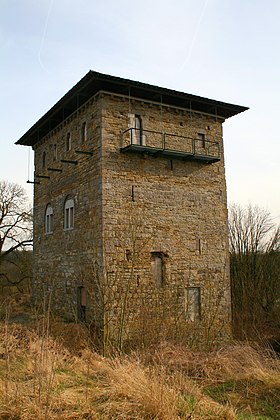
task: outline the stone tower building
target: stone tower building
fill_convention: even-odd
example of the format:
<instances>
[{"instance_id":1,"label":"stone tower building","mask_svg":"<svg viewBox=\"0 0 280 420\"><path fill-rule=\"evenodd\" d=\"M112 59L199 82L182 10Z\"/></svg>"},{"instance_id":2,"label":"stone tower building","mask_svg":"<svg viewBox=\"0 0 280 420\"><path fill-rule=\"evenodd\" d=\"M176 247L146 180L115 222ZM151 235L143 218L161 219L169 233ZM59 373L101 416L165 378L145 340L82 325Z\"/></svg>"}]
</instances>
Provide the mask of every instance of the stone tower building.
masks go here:
<instances>
[{"instance_id":1,"label":"stone tower building","mask_svg":"<svg viewBox=\"0 0 280 420\"><path fill-rule=\"evenodd\" d=\"M228 334L230 326L230 292L226 192L223 145L222 124L226 119L246 110L247 108L90 71L16 142L31 147L35 152L34 193L34 267L33 294L37 303L49 296L53 309L65 316L89 322L104 343L116 343L122 347L126 342L144 343L163 338L197 341L203 339L216 340Z\"/></svg>"}]
</instances>

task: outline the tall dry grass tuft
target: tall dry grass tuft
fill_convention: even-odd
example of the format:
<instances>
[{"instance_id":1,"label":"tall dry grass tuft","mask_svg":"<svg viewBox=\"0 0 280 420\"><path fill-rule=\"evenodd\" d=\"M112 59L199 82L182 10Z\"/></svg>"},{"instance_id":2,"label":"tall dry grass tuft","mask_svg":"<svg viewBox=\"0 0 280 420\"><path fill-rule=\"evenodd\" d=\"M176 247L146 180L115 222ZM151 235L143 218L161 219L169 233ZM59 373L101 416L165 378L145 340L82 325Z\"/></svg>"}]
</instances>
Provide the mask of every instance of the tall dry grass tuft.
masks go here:
<instances>
[{"instance_id":1,"label":"tall dry grass tuft","mask_svg":"<svg viewBox=\"0 0 280 420\"><path fill-rule=\"evenodd\" d=\"M267 348L259 346L252 346L248 344L232 344L211 352L195 352L183 347L164 342L160 344L157 348L150 348L149 351L138 352L138 357L146 364L152 364L164 366L171 372L182 371L190 378L197 380L240 380L253 378L259 380L269 382L273 385L280 385L280 360L274 352Z\"/></svg>"},{"instance_id":2,"label":"tall dry grass tuft","mask_svg":"<svg viewBox=\"0 0 280 420\"><path fill-rule=\"evenodd\" d=\"M236 345L223 348L214 353L210 353L205 359L204 364L204 371L206 376L211 379L245 380L254 379L268 384L272 386L280 386L280 360L274 352L266 348L257 347L253 347L249 345L242 344L236 344Z\"/></svg>"},{"instance_id":3,"label":"tall dry grass tuft","mask_svg":"<svg viewBox=\"0 0 280 420\"><path fill-rule=\"evenodd\" d=\"M41 335L25 327L3 322L0 326L0 418L12 419L90 419L99 420L124 419L149 419L166 420L189 419L236 419L236 406L217 402L203 391L210 384L219 384L230 380L237 381L255 379L266 384L266 390L271 386L280 387L280 361L273 357L273 353L248 346L234 345L209 353L197 353L184 348L165 343L130 355L107 358L97 354L84 344L79 353L76 347L72 352L64 346L60 340L52 338L47 330Z\"/></svg>"},{"instance_id":4,"label":"tall dry grass tuft","mask_svg":"<svg viewBox=\"0 0 280 420\"><path fill-rule=\"evenodd\" d=\"M163 372L157 372L143 367L137 361L123 360L117 359L112 362L111 367L106 378L103 378L100 384L103 391L101 398L105 400L99 407L100 412L108 418L116 418L122 415L126 418L156 418L166 420L176 418L178 396L174 390L164 383L166 378Z\"/></svg>"},{"instance_id":5,"label":"tall dry grass tuft","mask_svg":"<svg viewBox=\"0 0 280 420\"><path fill-rule=\"evenodd\" d=\"M135 356L127 358L119 357L110 360L106 358L97 358L96 355L91 356L87 355L84 360L89 364L89 378L95 377L95 391L89 393L89 404L94 407L101 419L154 419L163 420L190 419L204 419L217 418L230 420L235 418L234 410L229 407L224 407L204 395L194 382L180 371L170 373L164 366L153 364L144 364ZM79 358L80 370L82 362ZM83 368L86 373L86 363Z\"/></svg>"}]
</instances>

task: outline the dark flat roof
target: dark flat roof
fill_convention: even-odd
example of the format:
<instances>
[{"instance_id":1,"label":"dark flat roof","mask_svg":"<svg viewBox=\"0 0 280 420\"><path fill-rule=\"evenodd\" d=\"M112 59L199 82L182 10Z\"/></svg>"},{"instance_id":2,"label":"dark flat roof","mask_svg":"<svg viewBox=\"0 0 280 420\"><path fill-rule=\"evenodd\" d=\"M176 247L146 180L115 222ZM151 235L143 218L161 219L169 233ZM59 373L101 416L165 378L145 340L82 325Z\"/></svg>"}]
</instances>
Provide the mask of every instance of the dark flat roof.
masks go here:
<instances>
[{"instance_id":1,"label":"dark flat roof","mask_svg":"<svg viewBox=\"0 0 280 420\"><path fill-rule=\"evenodd\" d=\"M166 105L175 106L205 113L216 115L225 119L249 109L246 107L222 102L194 95L131 80L104 74L93 71L90 71L72 88L42 117L16 142L16 144L32 146L36 143L57 126L99 91L106 91L119 94L157 102L161 102Z\"/></svg>"}]
</instances>

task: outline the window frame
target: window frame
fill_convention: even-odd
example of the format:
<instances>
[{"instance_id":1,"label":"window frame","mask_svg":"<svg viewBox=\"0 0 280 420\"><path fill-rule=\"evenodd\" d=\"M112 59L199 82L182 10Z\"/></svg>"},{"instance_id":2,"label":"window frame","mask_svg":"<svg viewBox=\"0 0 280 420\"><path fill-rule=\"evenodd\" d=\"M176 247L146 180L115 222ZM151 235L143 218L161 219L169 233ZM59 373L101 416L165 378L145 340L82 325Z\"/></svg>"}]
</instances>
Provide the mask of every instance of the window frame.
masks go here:
<instances>
[{"instance_id":1,"label":"window frame","mask_svg":"<svg viewBox=\"0 0 280 420\"><path fill-rule=\"evenodd\" d=\"M45 234L52 234L53 232L53 220L54 216L53 208L49 202L46 207L45 214Z\"/></svg>"},{"instance_id":2,"label":"window frame","mask_svg":"<svg viewBox=\"0 0 280 420\"><path fill-rule=\"evenodd\" d=\"M73 230L74 228L74 209L75 205L74 200L72 197L67 197L64 204L64 230L66 231Z\"/></svg>"}]
</instances>

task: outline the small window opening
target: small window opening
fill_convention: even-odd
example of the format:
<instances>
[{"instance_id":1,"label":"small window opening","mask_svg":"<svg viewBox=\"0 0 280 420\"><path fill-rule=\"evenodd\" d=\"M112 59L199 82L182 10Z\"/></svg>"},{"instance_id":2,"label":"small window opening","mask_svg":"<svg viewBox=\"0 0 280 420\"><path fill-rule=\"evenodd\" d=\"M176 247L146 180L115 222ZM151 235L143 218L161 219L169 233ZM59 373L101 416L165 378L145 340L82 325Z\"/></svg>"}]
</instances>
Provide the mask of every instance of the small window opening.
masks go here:
<instances>
[{"instance_id":1,"label":"small window opening","mask_svg":"<svg viewBox=\"0 0 280 420\"><path fill-rule=\"evenodd\" d=\"M66 151L70 151L71 149L71 134L72 133L68 132L66 138Z\"/></svg>"},{"instance_id":2,"label":"small window opening","mask_svg":"<svg viewBox=\"0 0 280 420\"><path fill-rule=\"evenodd\" d=\"M180 126L183 126L183 122L180 122Z\"/></svg>"},{"instance_id":3,"label":"small window opening","mask_svg":"<svg viewBox=\"0 0 280 420\"><path fill-rule=\"evenodd\" d=\"M45 168L46 168L46 153L44 150L42 157L42 167Z\"/></svg>"},{"instance_id":4,"label":"small window opening","mask_svg":"<svg viewBox=\"0 0 280 420\"><path fill-rule=\"evenodd\" d=\"M165 282L165 275L164 258L164 254L161 252L152 252L151 255L151 266L152 276L155 284L159 287L160 287L164 286Z\"/></svg>"},{"instance_id":5,"label":"small window opening","mask_svg":"<svg viewBox=\"0 0 280 420\"><path fill-rule=\"evenodd\" d=\"M126 259L127 261L131 261L131 260L132 255L131 257L131 251L128 249L126 249Z\"/></svg>"},{"instance_id":6,"label":"small window opening","mask_svg":"<svg viewBox=\"0 0 280 420\"><path fill-rule=\"evenodd\" d=\"M197 136L197 146L201 148L205 148L206 146L206 141L205 134L203 133L198 133Z\"/></svg>"},{"instance_id":7,"label":"small window opening","mask_svg":"<svg viewBox=\"0 0 280 420\"><path fill-rule=\"evenodd\" d=\"M87 140L87 126L86 122L83 122L81 128L81 141L84 142Z\"/></svg>"},{"instance_id":8,"label":"small window opening","mask_svg":"<svg viewBox=\"0 0 280 420\"><path fill-rule=\"evenodd\" d=\"M199 253L200 255L202 251L202 242L200 238L197 238L196 243L196 248Z\"/></svg>"},{"instance_id":9,"label":"small window opening","mask_svg":"<svg viewBox=\"0 0 280 420\"><path fill-rule=\"evenodd\" d=\"M200 287L189 287L185 289L185 308L186 320L193 322L201 319L201 298Z\"/></svg>"},{"instance_id":10,"label":"small window opening","mask_svg":"<svg viewBox=\"0 0 280 420\"><path fill-rule=\"evenodd\" d=\"M131 194L131 199L133 203L135 200L134 187L133 185L132 187Z\"/></svg>"},{"instance_id":11,"label":"small window opening","mask_svg":"<svg viewBox=\"0 0 280 420\"><path fill-rule=\"evenodd\" d=\"M77 288L77 313L79 321L84 322L86 321L86 317L87 301L86 291L85 287L81 286Z\"/></svg>"},{"instance_id":12,"label":"small window opening","mask_svg":"<svg viewBox=\"0 0 280 420\"><path fill-rule=\"evenodd\" d=\"M53 144L53 161L56 161L57 159L57 145L55 144Z\"/></svg>"},{"instance_id":13,"label":"small window opening","mask_svg":"<svg viewBox=\"0 0 280 420\"><path fill-rule=\"evenodd\" d=\"M173 171L173 160L170 160L170 170Z\"/></svg>"}]
</instances>

